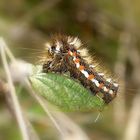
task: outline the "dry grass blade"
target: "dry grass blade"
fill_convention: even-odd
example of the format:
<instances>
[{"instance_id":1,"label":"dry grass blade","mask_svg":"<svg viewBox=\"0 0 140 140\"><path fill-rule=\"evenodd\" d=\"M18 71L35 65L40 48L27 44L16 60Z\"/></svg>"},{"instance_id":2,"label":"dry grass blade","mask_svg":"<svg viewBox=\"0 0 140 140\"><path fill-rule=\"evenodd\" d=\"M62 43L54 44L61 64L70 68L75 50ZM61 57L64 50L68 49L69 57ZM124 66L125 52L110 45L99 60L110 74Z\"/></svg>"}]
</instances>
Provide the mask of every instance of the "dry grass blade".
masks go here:
<instances>
[{"instance_id":1,"label":"dry grass blade","mask_svg":"<svg viewBox=\"0 0 140 140\"><path fill-rule=\"evenodd\" d=\"M1 37L0 39L0 51L3 64L6 74L8 82L8 84L10 92L10 97L12 101L14 110L15 112L16 117L20 130L22 135L22 139L25 140L29 140L28 132L26 126L26 124L23 117L22 110L18 101L18 99L16 95L15 88L13 84L13 83L9 69L8 64L6 58L5 51L5 47L6 45L3 39Z\"/></svg>"},{"instance_id":2,"label":"dry grass blade","mask_svg":"<svg viewBox=\"0 0 140 140\"><path fill-rule=\"evenodd\" d=\"M136 95L133 101L133 103L130 113L128 123L126 127L124 138L124 140L137 140L137 136L139 135L139 131L140 117L140 113L139 109L140 105L140 93L138 93L137 96Z\"/></svg>"}]
</instances>

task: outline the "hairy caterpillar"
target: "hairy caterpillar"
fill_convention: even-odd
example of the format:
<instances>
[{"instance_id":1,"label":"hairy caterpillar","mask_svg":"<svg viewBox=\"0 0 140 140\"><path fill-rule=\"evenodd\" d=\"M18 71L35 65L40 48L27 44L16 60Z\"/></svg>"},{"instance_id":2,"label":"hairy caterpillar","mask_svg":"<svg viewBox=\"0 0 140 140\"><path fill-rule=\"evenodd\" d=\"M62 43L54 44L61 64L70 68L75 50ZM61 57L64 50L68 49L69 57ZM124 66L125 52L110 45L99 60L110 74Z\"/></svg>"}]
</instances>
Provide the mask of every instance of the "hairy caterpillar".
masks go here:
<instances>
[{"instance_id":1,"label":"hairy caterpillar","mask_svg":"<svg viewBox=\"0 0 140 140\"><path fill-rule=\"evenodd\" d=\"M112 79L104 77L104 74L97 71L95 66L93 65L90 57L89 57L86 49L81 48L82 44L80 40L76 37L65 36L63 35L57 35L59 36L54 36L50 42L46 44L46 48L49 55L50 59L44 59L43 66L43 72L47 73L48 72L53 72L58 73L56 72L63 73L68 72L70 73L70 77L74 78L80 81L81 84L86 88L90 90L93 95L97 95L98 93L102 93L102 98L107 105L109 103L116 97L119 86L117 83L112 81Z\"/></svg>"}]
</instances>

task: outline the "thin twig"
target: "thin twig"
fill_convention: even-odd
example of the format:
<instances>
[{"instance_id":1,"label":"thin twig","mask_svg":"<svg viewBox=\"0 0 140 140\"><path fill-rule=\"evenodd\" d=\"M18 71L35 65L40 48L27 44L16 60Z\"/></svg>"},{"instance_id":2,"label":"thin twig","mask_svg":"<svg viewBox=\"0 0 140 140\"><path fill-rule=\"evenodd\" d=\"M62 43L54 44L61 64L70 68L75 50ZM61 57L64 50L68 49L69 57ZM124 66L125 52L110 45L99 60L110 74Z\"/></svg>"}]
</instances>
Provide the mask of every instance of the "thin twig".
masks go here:
<instances>
[{"instance_id":1,"label":"thin twig","mask_svg":"<svg viewBox=\"0 0 140 140\"><path fill-rule=\"evenodd\" d=\"M11 99L10 97L9 99L10 95L9 91L10 92L8 85L7 87L7 83L6 83L2 80L0 78L0 94L2 91L3 96L5 96L6 103L11 114L11 116L12 114L15 119L16 117L15 112L13 106L13 104ZM31 140L40 140L38 135L32 126L32 125L28 119L24 117L24 119L26 122L26 128L28 129L28 133L30 137Z\"/></svg>"},{"instance_id":2,"label":"thin twig","mask_svg":"<svg viewBox=\"0 0 140 140\"><path fill-rule=\"evenodd\" d=\"M59 126L59 125L54 118L47 107L46 106L46 105L41 98L41 97L38 96L33 90L27 78L26 80L25 83L26 81L26 86L29 91L30 94L34 97L44 110L46 112L50 119L53 123L62 136L64 135L64 134L60 127Z\"/></svg>"},{"instance_id":3,"label":"thin twig","mask_svg":"<svg viewBox=\"0 0 140 140\"><path fill-rule=\"evenodd\" d=\"M138 137L139 131L140 117L140 113L139 109L140 105L140 93L138 93L135 97L133 101L133 103L132 107L130 111L129 120L126 127L124 138L124 140L136 140Z\"/></svg>"},{"instance_id":4,"label":"thin twig","mask_svg":"<svg viewBox=\"0 0 140 140\"><path fill-rule=\"evenodd\" d=\"M3 64L6 74L7 78L10 91L11 98L13 103L14 110L16 115L16 119L17 119L20 130L22 135L22 139L25 140L29 140L29 138L28 133L26 128L26 124L24 120L20 105L18 101L18 99L16 95L15 89L12 81L11 75L9 70L8 65L6 58L5 51L5 47L6 45L3 39L4 38L0 38L0 51Z\"/></svg>"},{"instance_id":5,"label":"thin twig","mask_svg":"<svg viewBox=\"0 0 140 140\"><path fill-rule=\"evenodd\" d=\"M16 61L15 57L14 56L11 52L9 48L8 49L7 45L5 45L5 50L7 54L11 61Z\"/></svg>"},{"instance_id":6,"label":"thin twig","mask_svg":"<svg viewBox=\"0 0 140 140\"><path fill-rule=\"evenodd\" d=\"M138 52L138 50L136 48L137 41L135 37L136 33L136 29L137 29L136 23L134 17L134 12L131 5L131 1L130 0L124 1L125 0L120 0L121 3L124 16L124 33L125 33L127 37L124 41L125 41L125 46L127 51L127 60L128 58L131 62L133 66L133 73L135 76L134 78L138 85L140 84L140 79L138 75L137 74L139 73L140 69L140 58ZM133 101L133 103L132 107L130 111L130 117L127 123L126 129L124 135L124 139L127 140L136 140L138 136L139 132L138 130L139 126L140 118L139 108L140 104L140 93L138 92L135 97ZM140 88L137 89L140 91ZM125 52L126 54L126 51L124 51Z\"/></svg>"},{"instance_id":7,"label":"thin twig","mask_svg":"<svg viewBox=\"0 0 140 140\"><path fill-rule=\"evenodd\" d=\"M125 33L121 33L119 42L120 44L120 48L119 46L117 57L118 57L115 66L115 73L119 76L119 80L121 83L120 94L122 95L118 95L118 97L113 107L114 107L114 115L115 125L119 128L120 128L118 124L123 123L125 122L123 121L126 115L125 98L125 85L126 87L125 78L126 67L127 51L127 46L129 38L129 36ZM125 51L125 55L124 53Z\"/></svg>"},{"instance_id":8,"label":"thin twig","mask_svg":"<svg viewBox=\"0 0 140 140\"><path fill-rule=\"evenodd\" d=\"M26 126L28 130L28 134L29 134L31 140L40 140L39 136L34 128L29 120L29 119L24 117L25 123L26 121Z\"/></svg>"}]
</instances>

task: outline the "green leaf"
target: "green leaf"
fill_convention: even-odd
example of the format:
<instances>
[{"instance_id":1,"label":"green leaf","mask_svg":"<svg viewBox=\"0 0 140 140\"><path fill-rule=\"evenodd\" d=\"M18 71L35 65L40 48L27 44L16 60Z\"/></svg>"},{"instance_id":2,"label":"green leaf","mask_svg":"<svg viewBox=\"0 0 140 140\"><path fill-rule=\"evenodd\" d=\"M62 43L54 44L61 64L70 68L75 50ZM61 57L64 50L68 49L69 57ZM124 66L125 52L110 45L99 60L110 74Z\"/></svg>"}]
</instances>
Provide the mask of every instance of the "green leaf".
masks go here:
<instances>
[{"instance_id":1,"label":"green leaf","mask_svg":"<svg viewBox=\"0 0 140 140\"><path fill-rule=\"evenodd\" d=\"M36 92L41 95L54 105L58 106L61 109L67 111L84 111L96 109L97 110L101 110L103 109L105 105L103 100L99 97L97 96L93 96L92 93L85 88L77 82L63 75L51 73L37 73L30 77L30 79L31 83Z\"/></svg>"}]
</instances>

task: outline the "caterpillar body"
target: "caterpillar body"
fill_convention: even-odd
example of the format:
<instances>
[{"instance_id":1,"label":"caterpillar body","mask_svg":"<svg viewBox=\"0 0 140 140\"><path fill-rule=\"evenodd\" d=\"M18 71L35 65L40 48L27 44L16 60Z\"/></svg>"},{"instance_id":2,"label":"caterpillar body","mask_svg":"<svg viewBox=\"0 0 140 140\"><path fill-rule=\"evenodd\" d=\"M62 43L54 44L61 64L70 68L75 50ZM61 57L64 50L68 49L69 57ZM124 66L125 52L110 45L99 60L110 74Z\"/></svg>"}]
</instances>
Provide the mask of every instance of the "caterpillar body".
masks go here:
<instances>
[{"instance_id":1,"label":"caterpillar body","mask_svg":"<svg viewBox=\"0 0 140 140\"><path fill-rule=\"evenodd\" d=\"M110 78L105 78L103 73L98 72L93 64L91 64L91 59L92 58L87 55L87 50L85 49L81 49L82 45L81 41L76 37L72 37L68 36L59 35L52 38L51 42L47 43L46 44L47 53L49 54L50 58L51 59L46 59L43 63L43 72L47 73L48 72L62 73L69 72L71 77L80 81L81 84L86 88L90 90L93 95L98 95L98 93L102 93L102 98L106 104L110 103L116 96L118 91L119 85Z\"/></svg>"}]
</instances>

